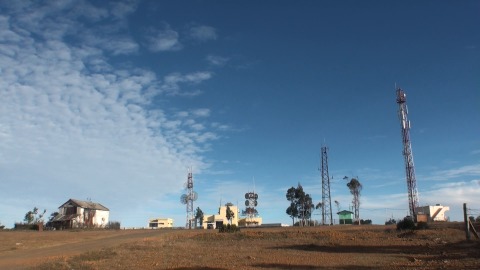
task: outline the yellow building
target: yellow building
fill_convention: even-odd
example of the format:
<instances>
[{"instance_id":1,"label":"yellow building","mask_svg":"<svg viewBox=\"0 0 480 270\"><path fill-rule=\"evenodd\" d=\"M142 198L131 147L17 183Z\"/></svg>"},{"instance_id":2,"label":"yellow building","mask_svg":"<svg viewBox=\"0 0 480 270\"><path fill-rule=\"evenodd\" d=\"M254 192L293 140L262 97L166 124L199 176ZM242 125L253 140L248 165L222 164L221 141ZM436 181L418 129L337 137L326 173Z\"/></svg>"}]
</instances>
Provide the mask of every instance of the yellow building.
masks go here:
<instances>
[{"instance_id":1,"label":"yellow building","mask_svg":"<svg viewBox=\"0 0 480 270\"><path fill-rule=\"evenodd\" d=\"M230 224L234 225L238 226L239 218L238 219L239 214L238 207L231 204L226 204L228 205L222 206L219 209L219 214L213 215L204 215L203 222L202 224L204 229L214 229L218 228L223 225ZM229 222L226 217L226 212L228 206L230 209L234 214L233 218L231 220L229 224Z\"/></svg>"},{"instance_id":2,"label":"yellow building","mask_svg":"<svg viewBox=\"0 0 480 270\"><path fill-rule=\"evenodd\" d=\"M152 229L165 228L173 228L173 219L169 218L153 218L155 219L150 219L149 222L148 228Z\"/></svg>"},{"instance_id":3,"label":"yellow building","mask_svg":"<svg viewBox=\"0 0 480 270\"><path fill-rule=\"evenodd\" d=\"M245 217L247 218L243 218L238 221L238 225L241 227L252 227L261 226L262 224L262 218L260 217Z\"/></svg>"}]
</instances>

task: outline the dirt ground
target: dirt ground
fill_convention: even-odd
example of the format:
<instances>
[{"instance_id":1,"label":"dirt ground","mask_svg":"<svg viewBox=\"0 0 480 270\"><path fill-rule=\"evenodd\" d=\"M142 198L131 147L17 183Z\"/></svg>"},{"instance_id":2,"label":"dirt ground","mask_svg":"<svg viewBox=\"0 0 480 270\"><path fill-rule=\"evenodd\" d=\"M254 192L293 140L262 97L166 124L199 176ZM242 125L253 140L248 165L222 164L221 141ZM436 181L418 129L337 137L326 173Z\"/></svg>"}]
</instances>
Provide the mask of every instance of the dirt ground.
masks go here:
<instances>
[{"instance_id":1,"label":"dirt ground","mask_svg":"<svg viewBox=\"0 0 480 270\"><path fill-rule=\"evenodd\" d=\"M192 269L480 269L480 240L466 241L461 226L454 226L438 226L429 229L410 232L397 232L393 226L341 226L269 228L257 228L243 229L237 233L219 233L215 230L130 230L108 231L60 231L28 232L0 231L0 269Z\"/></svg>"}]
</instances>

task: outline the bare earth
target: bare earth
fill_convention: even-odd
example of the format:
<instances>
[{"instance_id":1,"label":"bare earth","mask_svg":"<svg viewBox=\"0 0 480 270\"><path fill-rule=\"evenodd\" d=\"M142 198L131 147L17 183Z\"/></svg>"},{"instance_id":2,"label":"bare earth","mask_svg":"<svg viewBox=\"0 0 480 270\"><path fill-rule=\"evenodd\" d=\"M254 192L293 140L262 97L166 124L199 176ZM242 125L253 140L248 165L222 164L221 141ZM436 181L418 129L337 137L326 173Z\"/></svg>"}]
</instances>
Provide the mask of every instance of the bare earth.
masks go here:
<instances>
[{"instance_id":1,"label":"bare earth","mask_svg":"<svg viewBox=\"0 0 480 270\"><path fill-rule=\"evenodd\" d=\"M465 241L465 235L458 223L453 226L436 226L430 229L411 232L397 232L393 226L333 226L300 228L296 227L282 228L259 228L243 229L237 233L219 233L215 230L130 230L108 231L56 231L34 232L0 231L0 269L192 269L480 269L480 240L474 240L470 242Z\"/></svg>"}]
</instances>

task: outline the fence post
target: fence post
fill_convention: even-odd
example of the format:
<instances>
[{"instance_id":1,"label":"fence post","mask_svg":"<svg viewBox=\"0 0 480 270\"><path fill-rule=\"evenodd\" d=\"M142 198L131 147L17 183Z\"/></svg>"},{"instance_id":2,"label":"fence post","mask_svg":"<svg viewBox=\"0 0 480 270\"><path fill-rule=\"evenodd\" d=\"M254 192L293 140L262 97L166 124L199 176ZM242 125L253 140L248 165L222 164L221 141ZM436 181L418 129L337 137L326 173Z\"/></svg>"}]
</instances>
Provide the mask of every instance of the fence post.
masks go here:
<instances>
[{"instance_id":1,"label":"fence post","mask_svg":"<svg viewBox=\"0 0 480 270\"><path fill-rule=\"evenodd\" d=\"M469 242L471 238L470 233L470 229L468 217L467 211L467 207L466 203L463 204L464 220L465 228L466 238Z\"/></svg>"}]
</instances>

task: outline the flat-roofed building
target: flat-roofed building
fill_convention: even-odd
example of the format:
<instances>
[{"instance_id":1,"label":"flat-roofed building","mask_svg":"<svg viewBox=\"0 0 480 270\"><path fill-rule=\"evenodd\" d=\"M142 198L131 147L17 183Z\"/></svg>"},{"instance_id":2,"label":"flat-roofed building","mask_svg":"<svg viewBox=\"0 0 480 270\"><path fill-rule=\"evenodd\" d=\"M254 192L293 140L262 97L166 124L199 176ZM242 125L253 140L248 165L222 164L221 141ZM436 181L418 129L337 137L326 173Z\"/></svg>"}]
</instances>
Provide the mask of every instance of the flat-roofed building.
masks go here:
<instances>
[{"instance_id":1,"label":"flat-roofed building","mask_svg":"<svg viewBox=\"0 0 480 270\"><path fill-rule=\"evenodd\" d=\"M148 228L152 229L165 228L173 228L173 219L169 218L154 218L149 220Z\"/></svg>"}]
</instances>

